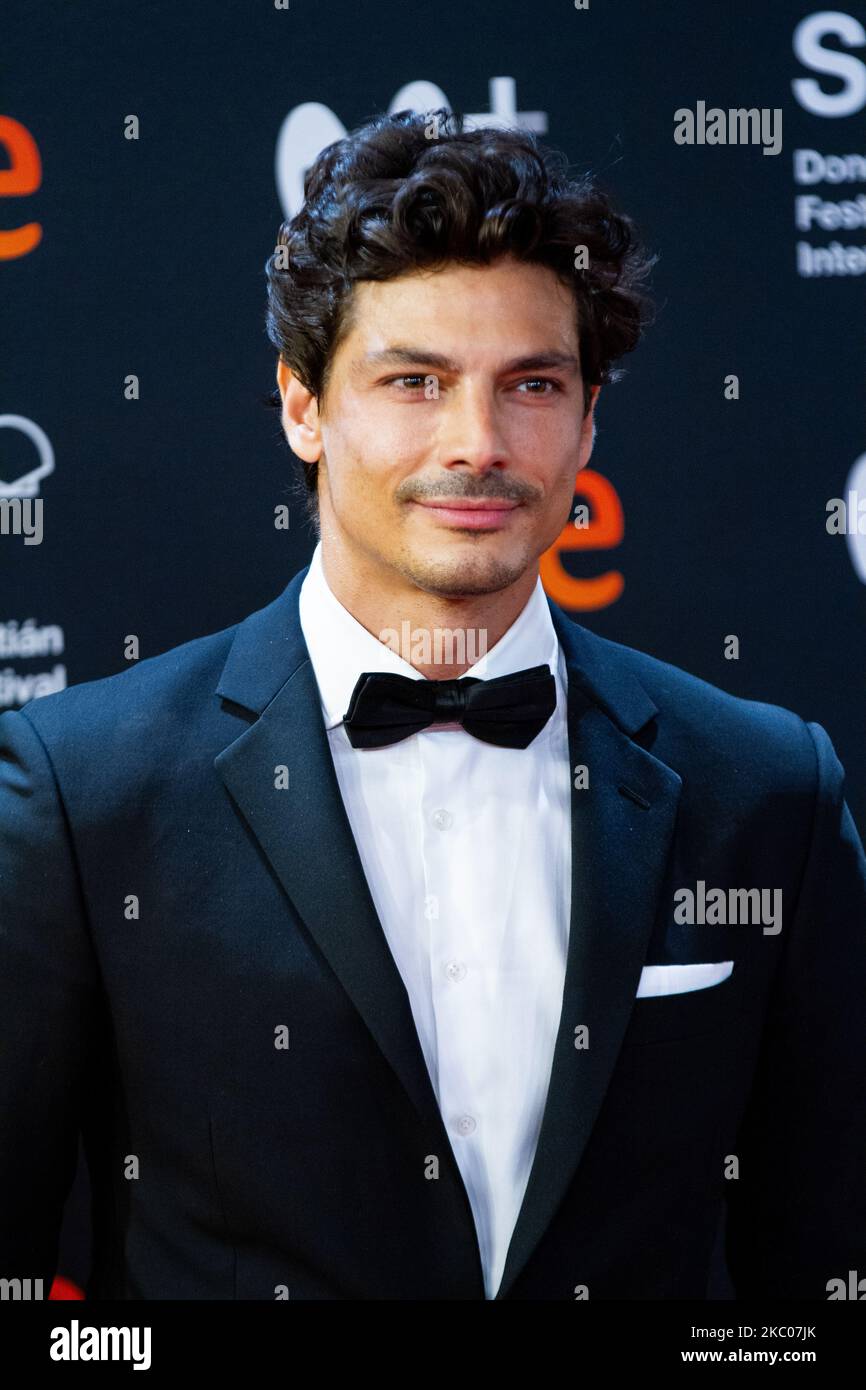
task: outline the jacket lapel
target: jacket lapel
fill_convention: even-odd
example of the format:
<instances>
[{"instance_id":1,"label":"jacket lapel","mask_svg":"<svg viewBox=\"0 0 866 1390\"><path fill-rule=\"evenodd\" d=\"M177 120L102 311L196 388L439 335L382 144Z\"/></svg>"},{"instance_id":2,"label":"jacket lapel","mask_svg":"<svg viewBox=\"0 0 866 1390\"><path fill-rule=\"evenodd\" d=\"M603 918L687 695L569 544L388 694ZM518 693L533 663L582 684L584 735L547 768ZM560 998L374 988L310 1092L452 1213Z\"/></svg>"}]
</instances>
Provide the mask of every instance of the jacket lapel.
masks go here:
<instances>
[{"instance_id":1,"label":"jacket lapel","mask_svg":"<svg viewBox=\"0 0 866 1390\"><path fill-rule=\"evenodd\" d=\"M238 629L216 693L259 717L215 759L214 765L292 902L425 1122L442 1121L414 1024L408 995L379 921L345 809L330 751L315 678L298 617L298 593L307 569L302 570L274 603L247 618ZM279 790L274 784L280 767L287 769L288 786Z\"/></svg>"},{"instance_id":2,"label":"jacket lapel","mask_svg":"<svg viewBox=\"0 0 866 1390\"><path fill-rule=\"evenodd\" d=\"M574 623L548 598L554 624L566 656L568 675L568 729L572 783L572 899L563 1003L547 1098L535 1157L496 1298L505 1298L545 1232L579 1164L603 1100L633 1006L657 908L682 785L679 775L631 739L658 711L613 644L607 644ZM585 765L590 783L586 789L575 789L574 768ZM588 1048L575 1048L575 1029L588 1026Z\"/></svg>"},{"instance_id":3,"label":"jacket lapel","mask_svg":"<svg viewBox=\"0 0 866 1390\"><path fill-rule=\"evenodd\" d=\"M630 738L658 711L613 644L605 643L571 621L548 599L568 668L568 726L571 769L586 764L590 787L572 790L572 903L563 1002L547 1100L536 1154L497 1296L506 1296L550 1222L579 1163L601 1105L632 1008L656 910L681 788L680 776ZM424 1122L433 1127L446 1154L450 1145L432 1088L405 988L377 915L342 800L323 721L317 686L298 617L298 595L306 567L274 602L239 624L216 693L245 718L248 728L215 758L215 766L297 911L345 989ZM575 1049L575 1028L589 1027L589 1048ZM279 790L274 783L280 767L288 769L288 788Z\"/></svg>"}]
</instances>

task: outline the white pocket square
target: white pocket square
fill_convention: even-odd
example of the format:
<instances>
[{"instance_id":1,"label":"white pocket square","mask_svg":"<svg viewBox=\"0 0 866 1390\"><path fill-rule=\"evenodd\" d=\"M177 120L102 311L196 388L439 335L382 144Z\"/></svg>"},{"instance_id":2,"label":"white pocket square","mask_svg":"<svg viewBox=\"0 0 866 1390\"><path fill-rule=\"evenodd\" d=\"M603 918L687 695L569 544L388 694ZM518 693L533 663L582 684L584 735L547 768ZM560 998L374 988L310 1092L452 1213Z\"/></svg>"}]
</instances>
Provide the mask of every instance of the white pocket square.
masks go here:
<instances>
[{"instance_id":1,"label":"white pocket square","mask_svg":"<svg viewBox=\"0 0 866 1390\"><path fill-rule=\"evenodd\" d=\"M636 997L662 996L700 990L717 984L730 976L734 965L733 960L716 963L702 963L678 965L665 965L643 966Z\"/></svg>"}]
</instances>

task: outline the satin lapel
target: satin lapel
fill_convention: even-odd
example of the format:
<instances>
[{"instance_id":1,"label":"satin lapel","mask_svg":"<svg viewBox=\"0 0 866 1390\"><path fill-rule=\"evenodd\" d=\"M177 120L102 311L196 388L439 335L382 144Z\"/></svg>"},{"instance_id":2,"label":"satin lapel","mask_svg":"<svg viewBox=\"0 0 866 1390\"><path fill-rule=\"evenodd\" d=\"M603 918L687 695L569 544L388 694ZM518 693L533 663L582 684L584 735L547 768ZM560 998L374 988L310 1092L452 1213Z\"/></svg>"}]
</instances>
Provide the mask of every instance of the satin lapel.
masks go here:
<instances>
[{"instance_id":1,"label":"satin lapel","mask_svg":"<svg viewBox=\"0 0 866 1390\"><path fill-rule=\"evenodd\" d=\"M278 600L240 626L217 692L225 698L259 713L259 718L215 758L215 767L293 905L342 984L424 1121L433 1124L447 1142L405 988L377 915L345 809L327 739L316 682L297 614L297 593L306 570L301 572ZM288 787L276 788L277 768L287 768Z\"/></svg>"},{"instance_id":2,"label":"satin lapel","mask_svg":"<svg viewBox=\"0 0 866 1390\"><path fill-rule=\"evenodd\" d=\"M497 1298L506 1296L551 1221L581 1159L606 1092L633 1005L657 907L682 785L679 775L628 737L657 710L610 645L610 664L599 664L598 639L569 622L553 603L549 603L568 665L568 725L572 786L572 902L563 1003L547 1099L535 1159L510 1246ZM575 789L574 769L581 764L588 768L589 788ZM575 1048L575 1029L588 1026L588 1048Z\"/></svg>"}]
</instances>

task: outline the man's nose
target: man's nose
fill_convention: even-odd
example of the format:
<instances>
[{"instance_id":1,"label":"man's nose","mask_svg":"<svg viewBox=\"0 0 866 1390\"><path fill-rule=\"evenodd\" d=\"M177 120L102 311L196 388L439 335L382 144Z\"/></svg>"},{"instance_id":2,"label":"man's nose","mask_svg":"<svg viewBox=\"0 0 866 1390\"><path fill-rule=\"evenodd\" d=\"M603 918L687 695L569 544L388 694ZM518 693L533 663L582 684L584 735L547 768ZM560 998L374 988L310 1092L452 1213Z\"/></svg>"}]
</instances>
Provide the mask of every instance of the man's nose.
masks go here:
<instances>
[{"instance_id":1,"label":"man's nose","mask_svg":"<svg viewBox=\"0 0 866 1390\"><path fill-rule=\"evenodd\" d=\"M480 472L485 472L495 465L509 463L509 454L500 413L494 392L484 385L463 383L458 391L451 396L443 413L443 436L441 440L441 461L444 466L465 464Z\"/></svg>"}]
</instances>

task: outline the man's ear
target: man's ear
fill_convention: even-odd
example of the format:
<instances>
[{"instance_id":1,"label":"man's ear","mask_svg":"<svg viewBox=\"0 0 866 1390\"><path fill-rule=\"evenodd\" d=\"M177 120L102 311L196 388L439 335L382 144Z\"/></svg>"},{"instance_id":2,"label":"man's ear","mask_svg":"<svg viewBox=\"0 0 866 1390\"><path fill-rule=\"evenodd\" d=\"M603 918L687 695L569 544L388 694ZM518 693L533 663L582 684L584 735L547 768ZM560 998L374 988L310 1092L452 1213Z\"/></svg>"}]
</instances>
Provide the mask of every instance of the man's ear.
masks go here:
<instances>
[{"instance_id":1,"label":"man's ear","mask_svg":"<svg viewBox=\"0 0 866 1390\"><path fill-rule=\"evenodd\" d=\"M589 388L590 402L590 407L582 423L581 433L580 456L578 471L587 465L595 444L596 434L595 407L601 389L601 385L594 385Z\"/></svg>"},{"instance_id":2,"label":"man's ear","mask_svg":"<svg viewBox=\"0 0 866 1390\"><path fill-rule=\"evenodd\" d=\"M591 402L591 407L593 419L592 434L592 444L594 449L596 434L596 430L595 409L601 389L601 385L595 385L590 388Z\"/></svg>"},{"instance_id":3,"label":"man's ear","mask_svg":"<svg viewBox=\"0 0 866 1390\"><path fill-rule=\"evenodd\" d=\"M310 391L305 388L288 365L280 358L278 360L276 378L282 401L281 420L286 438L293 452L306 463L318 462L322 449L319 421L318 403Z\"/></svg>"}]
</instances>

